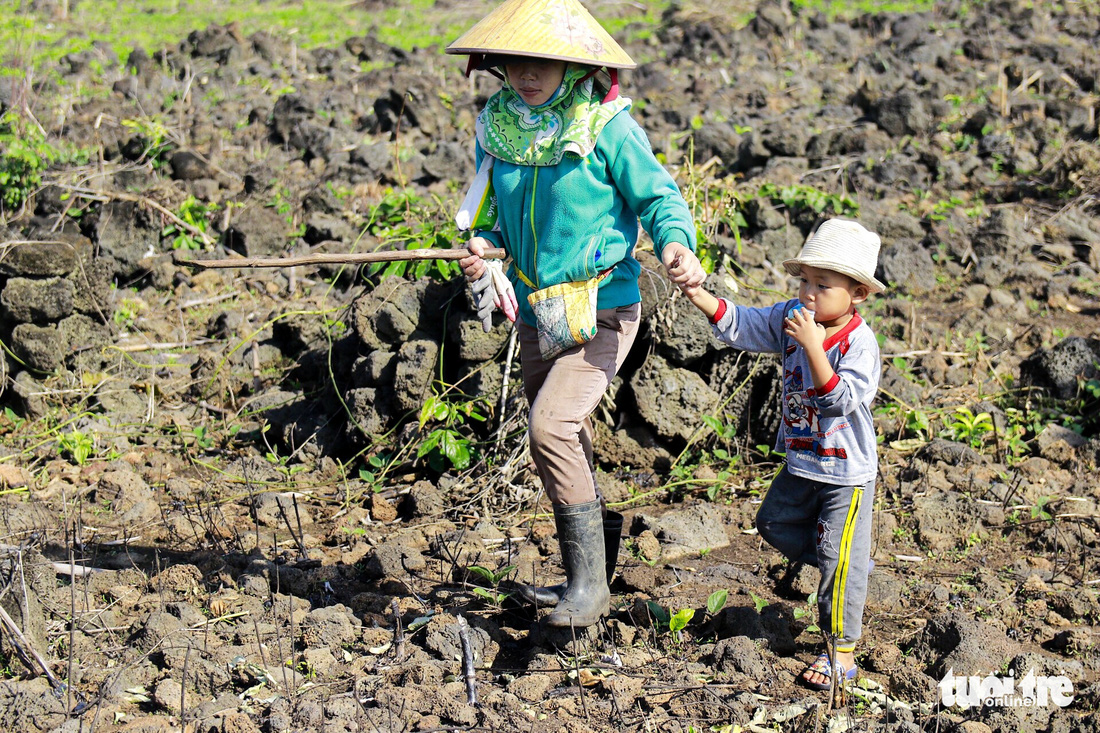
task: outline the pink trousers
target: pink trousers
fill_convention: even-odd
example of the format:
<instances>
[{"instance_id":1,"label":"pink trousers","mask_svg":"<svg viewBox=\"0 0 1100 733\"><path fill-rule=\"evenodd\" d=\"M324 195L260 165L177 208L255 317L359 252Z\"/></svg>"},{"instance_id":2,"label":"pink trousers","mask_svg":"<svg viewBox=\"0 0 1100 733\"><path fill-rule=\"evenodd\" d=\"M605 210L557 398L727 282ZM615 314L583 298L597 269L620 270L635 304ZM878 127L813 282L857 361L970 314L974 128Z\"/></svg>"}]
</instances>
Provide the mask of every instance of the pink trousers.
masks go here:
<instances>
[{"instance_id":1,"label":"pink trousers","mask_svg":"<svg viewBox=\"0 0 1100 733\"><path fill-rule=\"evenodd\" d=\"M548 497L555 504L577 504L595 500L597 493L594 479L592 414L624 361L638 332L640 316L640 303L597 311L597 333L591 341L568 350L545 362L540 354L536 329L517 320L524 387L530 406L529 429L530 452Z\"/></svg>"}]
</instances>

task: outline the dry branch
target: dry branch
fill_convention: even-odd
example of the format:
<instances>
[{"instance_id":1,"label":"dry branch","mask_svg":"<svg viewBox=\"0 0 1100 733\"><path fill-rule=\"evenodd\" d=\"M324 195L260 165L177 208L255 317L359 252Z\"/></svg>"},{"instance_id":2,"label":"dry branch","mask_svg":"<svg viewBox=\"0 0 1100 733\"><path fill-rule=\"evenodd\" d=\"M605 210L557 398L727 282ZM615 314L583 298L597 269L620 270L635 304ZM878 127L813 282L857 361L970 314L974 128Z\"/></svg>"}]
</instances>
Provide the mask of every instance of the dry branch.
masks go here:
<instances>
[{"instance_id":1,"label":"dry branch","mask_svg":"<svg viewBox=\"0 0 1100 733\"><path fill-rule=\"evenodd\" d=\"M425 260L432 259L455 260L469 256L469 251L463 248L453 249L426 249L380 251L363 253L324 253L276 258L252 258L244 257L228 259L206 260L191 260L183 264L209 269L246 267L251 268L279 268L323 264L358 264L380 262ZM506 255L502 248L488 248L482 256L486 259L504 259Z\"/></svg>"},{"instance_id":2,"label":"dry branch","mask_svg":"<svg viewBox=\"0 0 1100 733\"><path fill-rule=\"evenodd\" d=\"M199 239L207 246L211 246L215 243L208 233L184 221L180 217L152 198L118 191L98 191L76 186L58 184L59 188L71 191L75 195L85 199L103 202L114 200L126 201L148 206L156 210L170 220L176 226L187 231L193 236Z\"/></svg>"},{"instance_id":3,"label":"dry branch","mask_svg":"<svg viewBox=\"0 0 1100 733\"><path fill-rule=\"evenodd\" d=\"M40 668L52 687L57 691L66 687L51 671L46 661L27 639L19 627L2 606L0 606L0 627L6 630L9 640L19 656L28 669L33 671L32 659Z\"/></svg>"},{"instance_id":4,"label":"dry branch","mask_svg":"<svg viewBox=\"0 0 1100 733\"><path fill-rule=\"evenodd\" d=\"M473 706L478 704L473 650L469 636L469 625L463 616L459 614L458 619L459 635L462 649L463 665L463 673L467 694L467 704Z\"/></svg>"}]
</instances>

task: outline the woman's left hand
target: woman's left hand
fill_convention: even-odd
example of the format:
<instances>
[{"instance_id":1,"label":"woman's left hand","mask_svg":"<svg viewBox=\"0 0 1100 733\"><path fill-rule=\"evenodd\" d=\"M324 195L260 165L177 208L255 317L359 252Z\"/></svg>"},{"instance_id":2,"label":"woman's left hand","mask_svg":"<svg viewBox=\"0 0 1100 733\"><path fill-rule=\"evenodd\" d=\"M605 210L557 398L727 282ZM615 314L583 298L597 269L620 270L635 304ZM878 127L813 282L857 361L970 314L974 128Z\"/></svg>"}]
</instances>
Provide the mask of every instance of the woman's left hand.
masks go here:
<instances>
[{"instance_id":1,"label":"woman's left hand","mask_svg":"<svg viewBox=\"0 0 1100 733\"><path fill-rule=\"evenodd\" d=\"M662 253L662 260L670 281L678 285L682 288L693 288L702 285L707 275L695 253L683 244L672 242L665 246Z\"/></svg>"}]
</instances>

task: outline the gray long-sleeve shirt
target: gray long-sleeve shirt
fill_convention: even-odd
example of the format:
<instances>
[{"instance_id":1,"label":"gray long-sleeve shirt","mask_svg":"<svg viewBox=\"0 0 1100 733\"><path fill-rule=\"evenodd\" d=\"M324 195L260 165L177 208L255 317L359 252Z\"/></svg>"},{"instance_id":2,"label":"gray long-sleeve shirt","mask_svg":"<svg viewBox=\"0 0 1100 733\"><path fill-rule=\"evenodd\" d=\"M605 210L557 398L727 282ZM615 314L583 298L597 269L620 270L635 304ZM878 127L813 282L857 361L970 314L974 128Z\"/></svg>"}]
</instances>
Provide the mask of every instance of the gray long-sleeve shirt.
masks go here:
<instances>
[{"instance_id":1,"label":"gray long-sleeve shirt","mask_svg":"<svg viewBox=\"0 0 1100 733\"><path fill-rule=\"evenodd\" d=\"M805 350L783 331L783 323L789 309L798 303L797 298L762 308L735 306L724 300L725 308L713 324L715 335L726 344L743 351L780 353L783 367L782 424L775 445L776 450L786 451L788 471L794 475L831 484L860 485L877 477L877 444L870 407L877 393L881 372L881 363L878 343L872 331L857 313L843 329L827 339L823 346L836 376L819 390L814 387Z\"/></svg>"}]
</instances>

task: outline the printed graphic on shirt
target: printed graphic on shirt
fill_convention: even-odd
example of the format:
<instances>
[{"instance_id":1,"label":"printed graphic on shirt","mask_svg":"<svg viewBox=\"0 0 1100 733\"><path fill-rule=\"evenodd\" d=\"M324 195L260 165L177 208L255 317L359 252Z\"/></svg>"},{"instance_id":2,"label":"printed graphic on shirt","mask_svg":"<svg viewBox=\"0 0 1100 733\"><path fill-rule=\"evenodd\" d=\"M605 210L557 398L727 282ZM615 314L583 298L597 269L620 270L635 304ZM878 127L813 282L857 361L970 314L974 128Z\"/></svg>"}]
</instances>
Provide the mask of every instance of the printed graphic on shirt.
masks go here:
<instances>
[{"instance_id":1,"label":"printed graphic on shirt","mask_svg":"<svg viewBox=\"0 0 1100 733\"><path fill-rule=\"evenodd\" d=\"M814 403L815 389L806 389L801 365L797 365L792 369L784 369L784 389L783 418L785 430L785 444L788 452L799 452L802 459L815 461L823 465L835 465L836 461L848 459L844 448L823 446L822 441L828 436L820 428L817 408ZM829 435L849 427L848 423L831 428Z\"/></svg>"}]
</instances>

